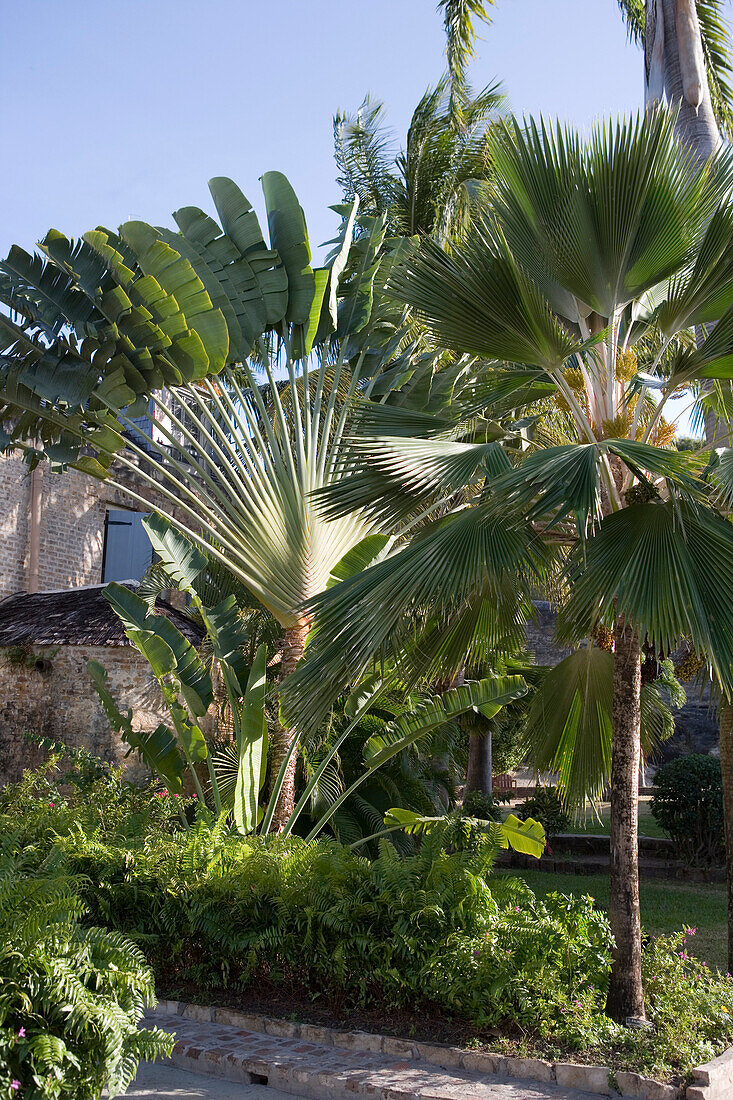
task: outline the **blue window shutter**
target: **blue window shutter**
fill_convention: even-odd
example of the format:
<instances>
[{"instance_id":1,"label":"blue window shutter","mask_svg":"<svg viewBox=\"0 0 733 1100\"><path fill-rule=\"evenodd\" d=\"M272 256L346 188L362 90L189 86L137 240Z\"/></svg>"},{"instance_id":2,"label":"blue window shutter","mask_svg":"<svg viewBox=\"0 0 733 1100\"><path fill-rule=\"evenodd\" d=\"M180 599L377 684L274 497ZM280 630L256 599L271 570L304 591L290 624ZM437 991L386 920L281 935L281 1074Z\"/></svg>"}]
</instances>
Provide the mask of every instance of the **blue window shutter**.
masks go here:
<instances>
[{"instance_id":1,"label":"blue window shutter","mask_svg":"<svg viewBox=\"0 0 733 1100\"><path fill-rule=\"evenodd\" d=\"M152 547L142 524L146 514L115 509L110 509L107 514L104 557L103 582L133 580L140 580L152 562Z\"/></svg>"}]
</instances>

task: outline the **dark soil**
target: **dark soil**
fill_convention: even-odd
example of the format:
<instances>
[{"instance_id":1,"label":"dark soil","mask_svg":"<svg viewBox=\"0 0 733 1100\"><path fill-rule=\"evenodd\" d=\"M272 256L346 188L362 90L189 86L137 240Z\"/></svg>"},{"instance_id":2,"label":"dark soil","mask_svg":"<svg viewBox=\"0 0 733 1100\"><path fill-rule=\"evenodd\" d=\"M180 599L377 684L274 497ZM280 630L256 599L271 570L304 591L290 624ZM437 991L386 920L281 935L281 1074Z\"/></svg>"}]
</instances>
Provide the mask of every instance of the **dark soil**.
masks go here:
<instances>
[{"instance_id":1,"label":"dark soil","mask_svg":"<svg viewBox=\"0 0 733 1100\"><path fill-rule=\"evenodd\" d=\"M387 1009L380 1005L365 1007L355 1006L346 999L327 1003L320 998L312 999L306 990L259 982L256 989L223 988L202 990L195 982L166 984L160 976L156 984L158 997L192 1003L203 1003L223 1006L248 1012L334 1028L390 1035L417 1041L433 1042L480 1049L498 1038L519 1040L520 1032L502 1031L496 1028L476 1028L463 1021L441 1015L431 1004L409 1009L403 1007Z\"/></svg>"}]
</instances>

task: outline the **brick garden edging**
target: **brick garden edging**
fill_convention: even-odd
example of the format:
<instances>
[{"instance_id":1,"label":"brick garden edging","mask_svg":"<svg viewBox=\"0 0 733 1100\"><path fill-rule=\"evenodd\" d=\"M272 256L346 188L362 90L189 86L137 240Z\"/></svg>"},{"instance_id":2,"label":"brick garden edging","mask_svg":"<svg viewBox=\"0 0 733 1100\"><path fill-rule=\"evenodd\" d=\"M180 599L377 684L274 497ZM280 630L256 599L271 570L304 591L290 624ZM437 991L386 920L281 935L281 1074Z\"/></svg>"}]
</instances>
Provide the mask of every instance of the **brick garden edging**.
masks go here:
<instances>
[{"instance_id":1,"label":"brick garden edging","mask_svg":"<svg viewBox=\"0 0 733 1100\"><path fill-rule=\"evenodd\" d=\"M558 1062L472 1051L435 1043L427 1043L280 1019L216 1006L204 1006L161 999L152 1015L179 1016L190 1021L229 1025L251 1032L287 1039L295 1039L354 1052L379 1053L396 1056L405 1061L430 1065L446 1070L457 1069L477 1074L529 1080L600 1095L632 1097L636 1100L716 1100L733 1100L733 1046L711 1062L692 1070L693 1083L685 1090L630 1072L617 1071L615 1075L616 1089L610 1085L610 1071L607 1067Z\"/></svg>"}]
</instances>

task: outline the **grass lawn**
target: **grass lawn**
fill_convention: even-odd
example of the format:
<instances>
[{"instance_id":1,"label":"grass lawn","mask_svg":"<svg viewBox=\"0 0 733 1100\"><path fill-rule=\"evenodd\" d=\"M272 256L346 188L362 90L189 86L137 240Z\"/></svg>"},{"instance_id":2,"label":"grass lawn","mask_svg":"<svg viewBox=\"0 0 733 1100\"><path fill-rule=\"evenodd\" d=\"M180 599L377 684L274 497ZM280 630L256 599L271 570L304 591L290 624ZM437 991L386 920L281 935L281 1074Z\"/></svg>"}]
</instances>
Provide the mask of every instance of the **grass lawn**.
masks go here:
<instances>
[{"instance_id":1,"label":"grass lawn","mask_svg":"<svg viewBox=\"0 0 733 1100\"><path fill-rule=\"evenodd\" d=\"M571 824L568 831L574 833L583 834L610 835L610 804L605 802L599 807L600 823L594 815L590 816L584 821ZM639 803L639 835L654 837L665 837L666 835L652 815L650 807L651 801L650 796L641 796Z\"/></svg>"},{"instance_id":2,"label":"grass lawn","mask_svg":"<svg viewBox=\"0 0 733 1100\"><path fill-rule=\"evenodd\" d=\"M644 930L650 934L670 933L679 930L685 925L697 928L697 933L690 941L690 951L711 965L725 972L727 968L726 919L726 887L722 884L702 883L696 884L671 881L642 881L640 885L641 914ZM518 870L495 872L499 874L511 874L524 878L535 893L541 895L555 891L564 893L589 894L603 907L607 907L609 890L607 875L577 875Z\"/></svg>"}]
</instances>

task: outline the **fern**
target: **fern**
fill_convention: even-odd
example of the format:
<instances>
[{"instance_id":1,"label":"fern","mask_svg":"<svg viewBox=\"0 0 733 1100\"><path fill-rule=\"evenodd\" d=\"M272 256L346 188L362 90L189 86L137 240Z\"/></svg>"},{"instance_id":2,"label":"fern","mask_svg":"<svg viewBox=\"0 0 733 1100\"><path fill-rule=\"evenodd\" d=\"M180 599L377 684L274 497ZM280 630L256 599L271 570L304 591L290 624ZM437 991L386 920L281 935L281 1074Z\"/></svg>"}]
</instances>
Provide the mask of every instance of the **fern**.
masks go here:
<instances>
[{"instance_id":1,"label":"fern","mask_svg":"<svg viewBox=\"0 0 733 1100\"><path fill-rule=\"evenodd\" d=\"M85 910L69 876L28 874L22 856L14 860L6 849L0 867L0 1085L18 1081L21 1095L29 1100L97 1100L105 1086L114 1094L126 1088L134 1077L139 1059L170 1053L173 1039L159 1030L138 1031L138 1022L146 1005L155 1003L153 976L140 951L122 933L79 924Z\"/></svg>"}]
</instances>

